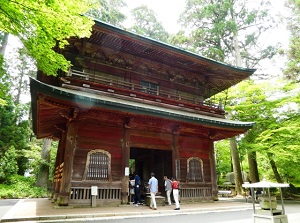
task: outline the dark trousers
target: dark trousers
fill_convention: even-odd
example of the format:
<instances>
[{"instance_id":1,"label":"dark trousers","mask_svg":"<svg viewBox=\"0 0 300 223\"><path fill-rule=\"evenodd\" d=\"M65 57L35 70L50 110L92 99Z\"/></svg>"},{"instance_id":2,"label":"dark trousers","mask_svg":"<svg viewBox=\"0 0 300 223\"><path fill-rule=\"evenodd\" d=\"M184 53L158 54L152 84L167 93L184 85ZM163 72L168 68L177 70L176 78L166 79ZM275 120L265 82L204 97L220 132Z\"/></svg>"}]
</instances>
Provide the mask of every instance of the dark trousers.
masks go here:
<instances>
[{"instance_id":1,"label":"dark trousers","mask_svg":"<svg viewBox=\"0 0 300 223\"><path fill-rule=\"evenodd\" d=\"M134 199L134 204L136 204L140 203L140 188L136 188L135 186L134 191L135 194Z\"/></svg>"}]
</instances>

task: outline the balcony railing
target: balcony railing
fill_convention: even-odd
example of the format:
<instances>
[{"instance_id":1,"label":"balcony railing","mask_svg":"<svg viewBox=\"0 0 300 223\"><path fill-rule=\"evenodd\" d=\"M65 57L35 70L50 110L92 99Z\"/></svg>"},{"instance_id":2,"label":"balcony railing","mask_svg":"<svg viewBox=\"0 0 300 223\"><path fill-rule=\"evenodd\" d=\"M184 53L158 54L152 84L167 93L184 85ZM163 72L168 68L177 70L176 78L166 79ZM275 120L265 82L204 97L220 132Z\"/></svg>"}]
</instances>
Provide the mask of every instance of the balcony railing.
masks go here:
<instances>
[{"instance_id":1,"label":"balcony railing","mask_svg":"<svg viewBox=\"0 0 300 223\"><path fill-rule=\"evenodd\" d=\"M97 90L104 91L127 96L149 100L153 101L191 109L198 111L207 112L218 115L224 115L225 113L221 106L214 104L210 101L202 101L200 97L195 96L190 98L188 95L177 93L172 92L171 90L163 89L158 86L155 90L136 84L125 81L110 78L102 76L84 72L74 70L70 70L66 77L64 79L64 83L67 84L79 86Z\"/></svg>"}]
</instances>

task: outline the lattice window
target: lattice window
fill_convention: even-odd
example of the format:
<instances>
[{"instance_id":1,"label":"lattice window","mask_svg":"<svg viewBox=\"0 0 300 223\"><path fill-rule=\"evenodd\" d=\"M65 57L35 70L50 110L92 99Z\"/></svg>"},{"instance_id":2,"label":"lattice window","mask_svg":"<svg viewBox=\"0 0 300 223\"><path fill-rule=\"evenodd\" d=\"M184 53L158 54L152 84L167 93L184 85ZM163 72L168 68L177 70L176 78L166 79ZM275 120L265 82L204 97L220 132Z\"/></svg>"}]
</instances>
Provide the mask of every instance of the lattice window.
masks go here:
<instances>
[{"instance_id":1,"label":"lattice window","mask_svg":"<svg viewBox=\"0 0 300 223\"><path fill-rule=\"evenodd\" d=\"M87 158L85 171L84 176L84 180L105 181L110 181L111 179L111 156L107 151L101 150L93 150L88 153Z\"/></svg>"},{"instance_id":2,"label":"lattice window","mask_svg":"<svg viewBox=\"0 0 300 223\"><path fill-rule=\"evenodd\" d=\"M202 182L204 181L203 174L203 163L201 159L197 157L192 157L187 160L188 181L191 182Z\"/></svg>"},{"instance_id":3,"label":"lattice window","mask_svg":"<svg viewBox=\"0 0 300 223\"><path fill-rule=\"evenodd\" d=\"M141 91L146 93L151 94L158 95L159 85L154 83L143 81L141 81Z\"/></svg>"}]
</instances>

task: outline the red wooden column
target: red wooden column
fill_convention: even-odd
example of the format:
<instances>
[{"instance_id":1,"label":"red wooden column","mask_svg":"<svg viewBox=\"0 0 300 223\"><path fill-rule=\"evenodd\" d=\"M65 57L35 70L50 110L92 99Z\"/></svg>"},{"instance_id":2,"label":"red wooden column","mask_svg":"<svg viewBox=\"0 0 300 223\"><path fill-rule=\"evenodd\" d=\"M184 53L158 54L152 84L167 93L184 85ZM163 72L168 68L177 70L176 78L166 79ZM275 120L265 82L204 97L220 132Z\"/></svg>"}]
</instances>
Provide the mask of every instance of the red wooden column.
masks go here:
<instances>
[{"instance_id":1,"label":"red wooden column","mask_svg":"<svg viewBox=\"0 0 300 223\"><path fill-rule=\"evenodd\" d=\"M122 162L122 187L121 196L122 200L121 201L122 204L126 204L128 203L129 191L129 176L126 176L125 173L125 168L129 168L130 150L130 136L131 134L130 129L130 125L131 119L126 119L124 122L123 135Z\"/></svg>"},{"instance_id":2,"label":"red wooden column","mask_svg":"<svg viewBox=\"0 0 300 223\"><path fill-rule=\"evenodd\" d=\"M179 146L178 140L179 141L180 128L179 126L175 126L172 131L172 176L176 176L179 181L181 177L180 168L180 159L178 150Z\"/></svg>"},{"instance_id":3,"label":"red wooden column","mask_svg":"<svg viewBox=\"0 0 300 223\"><path fill-rule=\"evenodd\" d=\"M54 172L53 187L53 192L52 199L57 202L57 198L60 190L61 184L61 179L62 177L60 171L60 166L63 162L64 156L64 150L66 135L63 131L61 138L60 138L57 151L56 160L54 168Z\"/></svg>"},{"instance_id":4,"label":"red wooden column","mask_svg":"<svg viewBox=\"0 0 300 223\"><path fill-rule=\"evenodd\" d=\"M60 189L57 201L58 205L63 206L67 206L69 203L71 184L73 168L74 153L76 145L76 138L78 127L77 123L72 121L68 124L66 139L64 156L63 165L63 176L62 176Z\"/></svg>"},{"instance_id":5,"label":"red wooden column","mask_svg":"<svg viewBox=\"0 0 300 223\"><path fill-rule=\"evenodd\" d=\"M212 192L213 200L218 200L218 193L217 182L216 165L215 158L214 145L213 141L209 141L209 154L210 164L211 176L212 188Z\"/></svg>"}]
</instances>

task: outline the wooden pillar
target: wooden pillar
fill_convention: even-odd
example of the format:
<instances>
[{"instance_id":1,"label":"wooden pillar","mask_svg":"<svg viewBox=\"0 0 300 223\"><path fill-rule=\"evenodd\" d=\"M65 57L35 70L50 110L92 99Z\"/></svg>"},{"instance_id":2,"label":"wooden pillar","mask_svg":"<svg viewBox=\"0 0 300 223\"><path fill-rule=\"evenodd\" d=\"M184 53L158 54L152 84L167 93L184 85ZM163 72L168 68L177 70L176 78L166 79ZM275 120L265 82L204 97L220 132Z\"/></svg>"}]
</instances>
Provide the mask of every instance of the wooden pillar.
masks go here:
<instances>
[{"instance_id":1,"label":"wooden pillar","mask_svg":"<svg viewBox=\"0 0 300 223\"><path fill-rule=\"evenodd\" d=\"M60 190L61 182L61 177L59 172L60 166L63 162L64 156L64 152L65 140L66 134L64 133L63 132L61 138L59 141L58 147L57 149L56 160L54 168L54 173L53 186L53 190L52 199L57 202L57 198Z\"/></svg>"},{"instance_id":2,"label":"wooden pillar","mask_svg":"<svg viewBox=\"0 0 300 223\"><path fill-rule=\"evenodd\" d=\"M76 122L71 121L68 125L65 143L65 148L63 164L63 175L61 180L61 184L59 194L57 201L58 205L63 206L67 206L69 203L72 176L74 155L76 144L76 139L78 126Z\"/></svg>"},{"instance_id":3,"label":"wooden pillar","mask_svg":"<svg viewBox=\"0 0 300 223\"><path fill-rule=\"evenodd\" d=\"M126 119L124 123L123 135L122 156L122 180L121 203L123 204L127 204L129 201L129 176L125 175L125 168L129 168L130 150L130 137L131 133L130 130L130 125L131 119Z\"/></svg>"},{"instance_id":4,"label":"wooden pillar","mask_svg":"<svg viewBox=\"0 0 300 223\"><path fill-rule=\"evenodd\" d=\"M212 188L212 192L213 200L217 201L218 199L218 195L217 180L216 167L215 156L214 147L214 143L213 141L209 141L209 154L210 164L211 176Z\"/></svg>"},{"instance_id":5,"label":"wooden pillar","mask_svg":"<svg viewBox=\"0 0 300 223\"><path fill-rule=\"evenodd\" d=\"M178 150L179 146L179 142L178 144L179 138L180 128L179 126L175 126L172 131L172 176L176 176L179 181L181 180L180 165L180 159Z\"/></svg>"}]
</instances>

